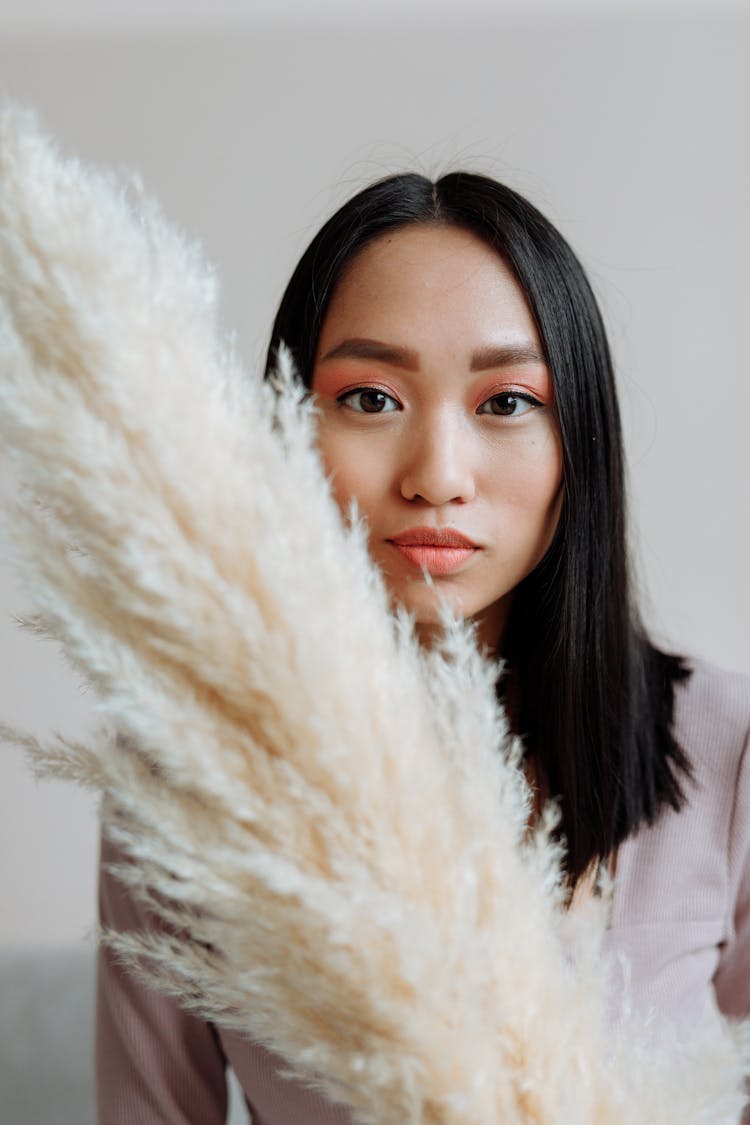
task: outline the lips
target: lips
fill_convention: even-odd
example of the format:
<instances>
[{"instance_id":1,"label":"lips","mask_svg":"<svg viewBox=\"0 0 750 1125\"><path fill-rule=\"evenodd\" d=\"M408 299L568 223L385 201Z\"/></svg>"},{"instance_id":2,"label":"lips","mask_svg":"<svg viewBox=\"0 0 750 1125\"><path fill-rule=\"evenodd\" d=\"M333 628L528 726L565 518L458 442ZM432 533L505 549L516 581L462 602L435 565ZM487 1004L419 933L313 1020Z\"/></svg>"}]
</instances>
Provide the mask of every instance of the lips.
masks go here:
<instances>
[{"instance_id":1,"label":"lips","mask_svg":"<svg viewBox=\"0 0 750 1125\"><path fill-rule=\"evenodd\" d=\"M427 527L419 527L406 530L388 540L402 556L419 569L425 569L433 576L447 575L458 569L481 548L466 536L454 529L439 529Z\"/></svg>"},{"instance_id":2,"label":"lips","mask_svg":"<svg viewBox=\"0 0 750 1125\"><path fill-rule=\"evenodd\" d=\"M441 529L429 527L416 527L404 531L395 536L391 537L390 541L399 546L427 546L443 548L477 549L478 545L466 536L454 529Z\"/></svg>"}]
</instances>

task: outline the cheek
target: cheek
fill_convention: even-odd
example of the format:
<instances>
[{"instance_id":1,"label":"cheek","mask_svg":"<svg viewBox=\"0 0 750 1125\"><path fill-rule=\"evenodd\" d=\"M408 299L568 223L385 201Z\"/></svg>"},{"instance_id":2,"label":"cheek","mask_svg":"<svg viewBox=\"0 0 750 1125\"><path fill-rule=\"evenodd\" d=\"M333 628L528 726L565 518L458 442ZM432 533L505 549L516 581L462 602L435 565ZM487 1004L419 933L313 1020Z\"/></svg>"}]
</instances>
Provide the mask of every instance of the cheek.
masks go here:
<instances>
[{"instance_id":1,"label":"cheek","mask_svg":"<svg viewBox=\"0 0 750 1125\"><path fill-rule=\"evenodd\" d=\"M363 514L370 515L383 486L380 477L382 473L382 463L367 447L366 443L353 442L340 433L328 431L323 427L319 432L317 444L325 470L331 481L331 486L334 497L342 511L346 511L351 500L356 500Z\"/></svg>"},{"instance_id":2,"label":"cheek","mask_svg":"<svg viewBox=\"0 0 750 1125\"><path fill-rule=\"evenodd\" d=\"M563 461L561 444L558 435L553 435L535 463L529 467L529 490L526 514L538 536L538 550L536 562L539 562L552 543L559 521L563 497Z\"/></svg>"},{"instance_id":3,"label":"cheek","mask_svg":"<svg viewBox=\"0 0 750 1125\"><path fill-rule=\"evenodd\" d=\"M535 501L541 514L545 514L557 524L562 503L563 485L563 466L562 451L559 440L550 441L544 454L530 471L531 499Z\"/></svg>"},{"instance_id":4,"label":"cheek","mask_svg":"<svg viewBox=\"0 0 750 1125\"><path fill-rule=\"evenodd\" d=\"M563 460L561 443L557 431L551 428L542 434L525 436L500 450L494 466L494 476L497 494L502 496L506 505L516 513L517 517L527 523L540 525L543 530L551 523L553 532L557 524L562 501Z\"/></svg>"}]
</instances>

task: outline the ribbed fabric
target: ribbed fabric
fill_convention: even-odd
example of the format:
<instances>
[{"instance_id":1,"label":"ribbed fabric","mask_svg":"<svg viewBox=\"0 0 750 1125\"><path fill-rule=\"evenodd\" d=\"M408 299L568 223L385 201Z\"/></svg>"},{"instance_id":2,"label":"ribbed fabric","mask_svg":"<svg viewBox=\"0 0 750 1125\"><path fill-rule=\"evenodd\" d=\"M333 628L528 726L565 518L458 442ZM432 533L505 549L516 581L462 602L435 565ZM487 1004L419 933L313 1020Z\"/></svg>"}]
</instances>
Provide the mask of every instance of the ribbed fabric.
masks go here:
<instances>
[{"instance_id":1,"label":"ribbed fabric","mask_svg":"<svg viewBox=\"0 0 750 1125\"><path fill-rule=\"evenodd\" d=\"M631 1002L638 1010L655 1013L654 1029L667 1019L685 1036L705 1008L743 1018L750 1013L750 679L695 661L691 678L677 689L675 732L695 768L695 783L688 788L688 805L678 814L666 810L653 826L643 828L618 850L611 925L604 946L614 954L624 954L629 966L613 984L619 995L627 978ZM245 1092L255 1125L346 1125L352 1120L346 1108L333 1105L302 1085L279 1076L284 1060L234 1034L222 1032L182 1011L176 1003L156 995L125 973L104 951L99 960L97 1023L97 1096L99 1125L224 1125L227 1108L225 1066L231 1064ZM152 923L102 865L100 880L101 924L121 930L143 928ZM108 844L102 844L103 866L116 858Z\"/></svg>"},{"instance_id":2,"label":"ribbed fabric","mask_svg":"<svg viewBox=\"0 0 750 1125\"><path fill-rule=\"evenodd\" d=\"M695 662L691 680L677 689L675 730L694 767L695 780L687 786L688 805L679 812L664 811L653 826L643 828L618 850L612 921L606 936L606 949L626 954L631 972L633 1005L672 1021L686 1035L706 1004L734 1016L750 1016L750 755L747 750L750 724L750 680Z\"/></svg>"}]
</instances>

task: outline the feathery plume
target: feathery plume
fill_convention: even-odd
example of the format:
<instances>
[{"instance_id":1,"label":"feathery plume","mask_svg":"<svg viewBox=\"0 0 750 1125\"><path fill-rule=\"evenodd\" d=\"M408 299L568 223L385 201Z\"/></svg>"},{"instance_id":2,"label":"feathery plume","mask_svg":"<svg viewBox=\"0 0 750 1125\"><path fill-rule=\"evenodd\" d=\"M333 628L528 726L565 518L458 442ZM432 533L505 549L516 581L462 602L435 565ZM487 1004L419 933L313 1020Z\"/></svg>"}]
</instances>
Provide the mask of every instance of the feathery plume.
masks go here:
<instances>
[{"instance_id":1,"label":"feathery plume","mask_svg":"<svg viewBox=\"0 0 750 1125\"><path fill-rule=\"evenodd\" d=\"M741 1033L702 1027L690 1047L657 1053L635 1022L609 1027L606 969L597 956L604 911L595 904L579 919L562 909L559 856L546 823L527 841L528 794L494 689L495 670L482 659L466 626L448 621L442 643L423 653L403 616L392 613L383 580L367 555L366 528L338 512L315 450L315 411L295 382L289 356L282 353L273 384L248 376L217 330L217 280L151 202L110 176L61 157L27 114L9 109L0 114L0 439L10 456L21 493L4 505L5 546L35 601L34 628L59 641L68 660L95 690L102 731L89 748L61 739L52 748L2 726L0 739L18 742L38 766L100 789L107 833L124 856L117 875L165 924L160 932L104 936L135 971L194 1011L267 1044L332 1098L349 1103L361 1123L620 1125L715 1125L738 1116L746 1045Z\"/></svg>"}]
</instances>

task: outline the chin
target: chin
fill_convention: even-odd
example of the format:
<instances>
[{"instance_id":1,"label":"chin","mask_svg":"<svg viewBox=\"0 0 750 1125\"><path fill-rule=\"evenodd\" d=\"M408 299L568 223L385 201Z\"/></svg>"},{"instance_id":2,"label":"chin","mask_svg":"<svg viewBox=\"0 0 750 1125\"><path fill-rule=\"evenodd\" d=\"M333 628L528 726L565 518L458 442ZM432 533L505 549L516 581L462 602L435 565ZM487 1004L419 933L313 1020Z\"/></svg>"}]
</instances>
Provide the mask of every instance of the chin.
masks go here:
<instances>
[{"instance_id":1,"label":"chin","mask_svg":"<svg viewBox=\"0 0 750 1125\"><path fill-rule=\"evenodd\" d=\"M422 641L429 644L432 637L442 624L442 613L445 606L458 618L464 620L473 620L477 628L477 639L482 646L496 651L501 644L513 595L508 592L489 604L477 600L464 601L457 592L431 590L425 586L418 593L412 589L407 597L399 597L398 591L393 591L393 606L400 605L414 618L415 631Z\"/></svg>"},{"instance_id":2,"label":"chin","mask_svg":"<svg viewBox=\"0 0 750 1125\"><path fill-rule=\"evenodd\" d=\"M432 627L440 625L445 605L456 616L462 619L473 616L473 612L465 609L462 599L456 595L441 594L436 591L426 588L420 597L399 597L398 591L393 594L394 603L403 606L413 617L417 627Z\"/></svg>"}]
</instances>

